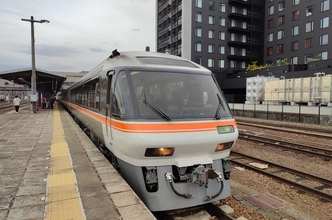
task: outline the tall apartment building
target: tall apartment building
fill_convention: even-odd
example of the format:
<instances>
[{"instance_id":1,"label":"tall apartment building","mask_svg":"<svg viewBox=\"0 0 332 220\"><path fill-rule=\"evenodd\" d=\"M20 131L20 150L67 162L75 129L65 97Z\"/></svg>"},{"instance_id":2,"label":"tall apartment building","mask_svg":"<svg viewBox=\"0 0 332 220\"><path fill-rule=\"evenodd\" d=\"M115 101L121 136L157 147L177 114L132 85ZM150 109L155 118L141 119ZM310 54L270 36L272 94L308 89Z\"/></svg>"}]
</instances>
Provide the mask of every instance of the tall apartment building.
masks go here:
<instances>
[{"instance_id":1,"label":"tall apartment building","mask_svg":"<svg viewBox=\"0 0 332 220\"><path fill-rule=\"evenodd\" d=\"M332 15L330 8L330 0L267 0L266 4L265 29L266 40L265 41L264 63L272 63L277 64L279 60L285 59L292 64L306 64L309 58L314 58L319 57L324 60L328 59L332 59L332 52L331 41L329 45L329 39L332 35L332 31L329 20Z\"/></svg>"},{"instance_id":2,"label":"tall apartment building","mask_svg":"<svg viewBox=\"0 0 332 220\"><path fill-rule=\"evenodd\" d=\"M157 52L168 52L172 54L184 57L211 69L214 73L219 74L228 69L237 70L243 70L250 63L257 60L262 63L263 59L264 17L265 4L263 0L157 0Z\"/></svg>"},{"instance_id":3,"label":"tall apartment building","mask_svg":"<svg viewBox=\"0 0 332 220\"><path fill-rule=\"evenodd\" d=\"M254 76L245 70L251 62L256 61L260 65L271 63L277 66L284 58L293 65L285 70L272 71L268 69L264 69L256 74L265 75L273 74L276 78L282 76L288 78L292 78L312 76L317 69L332 74L332 50L331 43L332 29L330 25L331 10L330 5L331 0L157 0L156 10L157 20L157 36L156 47L158 52L167 52L189 59L210 69L216 76L219 83L225 94L233 98L245 99L246 89L246 78ZM316 58L323 59L326 64L309 64L308 62Z\"/></svg>"}]
</instances>

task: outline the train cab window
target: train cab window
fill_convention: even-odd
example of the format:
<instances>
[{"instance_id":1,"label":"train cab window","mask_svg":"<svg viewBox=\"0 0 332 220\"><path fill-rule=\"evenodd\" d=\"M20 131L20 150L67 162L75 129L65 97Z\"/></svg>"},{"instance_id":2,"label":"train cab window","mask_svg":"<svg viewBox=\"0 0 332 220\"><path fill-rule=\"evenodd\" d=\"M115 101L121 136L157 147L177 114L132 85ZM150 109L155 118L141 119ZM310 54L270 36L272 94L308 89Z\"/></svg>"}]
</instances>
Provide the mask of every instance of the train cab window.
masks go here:
<instances>
[{"instance_id":1,"label":"train cab window","mask_svg":"<svg viewBox=\"0 0 332 220\"><path fill-rule=\"evenodd\" d=\"M161 118L168 117L173 119L178 118L206 117L210 118L219 117L222 115L231 115L225 100L218 87L211 75L197 74L190 74L170 72L133 71L130 73L135 94L136 102L138 106L137 108L141 117L154 118L159 117Z\"/></svg>"},{"instance_id":2,"label":"train cab window","mask_svg":"<svg viewBox=\"0 0 332 220\"><path fill-rule=\"evenodd\" d=\"M112 102L112 115L121 117L122 116L133 116L134 114L132 99L131 98L129 85L127 76L126 75L125 71L121 71L116 80L116 81L111 102Z\"/></svg>"}]
</instances>

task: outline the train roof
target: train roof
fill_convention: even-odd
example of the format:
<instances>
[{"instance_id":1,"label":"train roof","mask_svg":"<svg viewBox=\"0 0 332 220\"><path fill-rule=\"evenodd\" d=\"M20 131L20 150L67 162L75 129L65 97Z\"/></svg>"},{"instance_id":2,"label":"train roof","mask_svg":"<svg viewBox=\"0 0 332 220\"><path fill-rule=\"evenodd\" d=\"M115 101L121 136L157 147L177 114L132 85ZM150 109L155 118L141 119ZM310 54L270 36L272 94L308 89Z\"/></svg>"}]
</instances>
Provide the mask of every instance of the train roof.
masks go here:
<instances>
[{"instance_id":1,"label":"train roof","mask_svg":"<svg viewBox=\"0 0 332 220\"><path fill-rule=\"evenodd\" d=\"M137 51L131 51L119 52L116 50L114 50L111 55L92 70L73 85L70 87L75 87L80 84L99 75L101 71L109 70L120 67L129 67L131 66L140 67L140 66L160 68L161 67L176 68L178 69L183 68L210 71L204 67L184 58L178 56L162 53L155 52Z\"/></svg>"},{"instance_id":2,"label":"train roof","mask_svg":"<svg viewBox=\"0 0 332 220\"><path fill-rule=\"evenodd\" d=\"M109 58L104 61L104 65L108 68L114 66L114 67L119 66L147 66L145 65L154 66L152 65L159 66L172 66L190 68L203 68L195 63L191 61L178 56L162 53L154 52L136 51L118 52L115 50Z\"/></svg>"}]
</instances>

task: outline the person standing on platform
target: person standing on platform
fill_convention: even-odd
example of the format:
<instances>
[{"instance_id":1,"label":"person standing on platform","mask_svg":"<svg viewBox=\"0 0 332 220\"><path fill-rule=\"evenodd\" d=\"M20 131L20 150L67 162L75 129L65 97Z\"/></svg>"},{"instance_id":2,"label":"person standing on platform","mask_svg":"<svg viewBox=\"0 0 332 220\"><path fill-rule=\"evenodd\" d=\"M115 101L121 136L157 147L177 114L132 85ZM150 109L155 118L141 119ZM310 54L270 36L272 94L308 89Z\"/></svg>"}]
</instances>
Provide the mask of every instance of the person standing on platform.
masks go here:
<instances>
[{"instance_id":1,"label":"person standing on platform","mask_svg":"<svg viewBox=\"0 0 332 220\"><path fill-rule=\"evenodd\" d=\"M17 114L19 112L19 108L21 101L21 100L22 99L18 98L17 94L13 100L13 105L15 106L15 110Z\"/></svg>"},{"instance_id":2,"label":"person standing on platform","mask_svg":"<svg viewBox=\"0 0 332 220\"><path fill-rule=\"evenodd\" d=\"M53 109L54 102L54 98L52 95L50 99L49 100L51 110L52 109Z\"/></svg>"},{"instance_id":3,"label":"person standing on platform","mask_svg":"<svg viewBox=\"0 0 332 220\"><path fill-rule=\"evenodd\" d=\"M46 98L44 96L42 99L42 109L46 109Z\"/></svg>"}]
</instances>

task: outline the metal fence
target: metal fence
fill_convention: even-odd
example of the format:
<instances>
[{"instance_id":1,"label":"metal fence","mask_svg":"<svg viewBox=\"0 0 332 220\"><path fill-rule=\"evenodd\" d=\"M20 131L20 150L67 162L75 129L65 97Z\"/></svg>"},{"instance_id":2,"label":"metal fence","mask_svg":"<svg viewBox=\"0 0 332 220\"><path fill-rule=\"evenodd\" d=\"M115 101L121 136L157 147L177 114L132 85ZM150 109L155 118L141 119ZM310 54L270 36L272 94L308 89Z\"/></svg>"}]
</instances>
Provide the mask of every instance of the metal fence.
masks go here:
<instances>
[{"instance_id":1,"label":"metal fence","mask_svg":"<svg viewBox=\"0 0 332 220\"><path fill-rule=\"evenodd\" d=\"M310 106L297 104L297 105L282 104L278 105L260 104L255 103L251 104L239 103L229 103L229 106L235 116L247 117L264 119L269 120L274 120L295 122L304 123L332 126L332 108L325 106Z\"/></svg>"}]
</instances>

